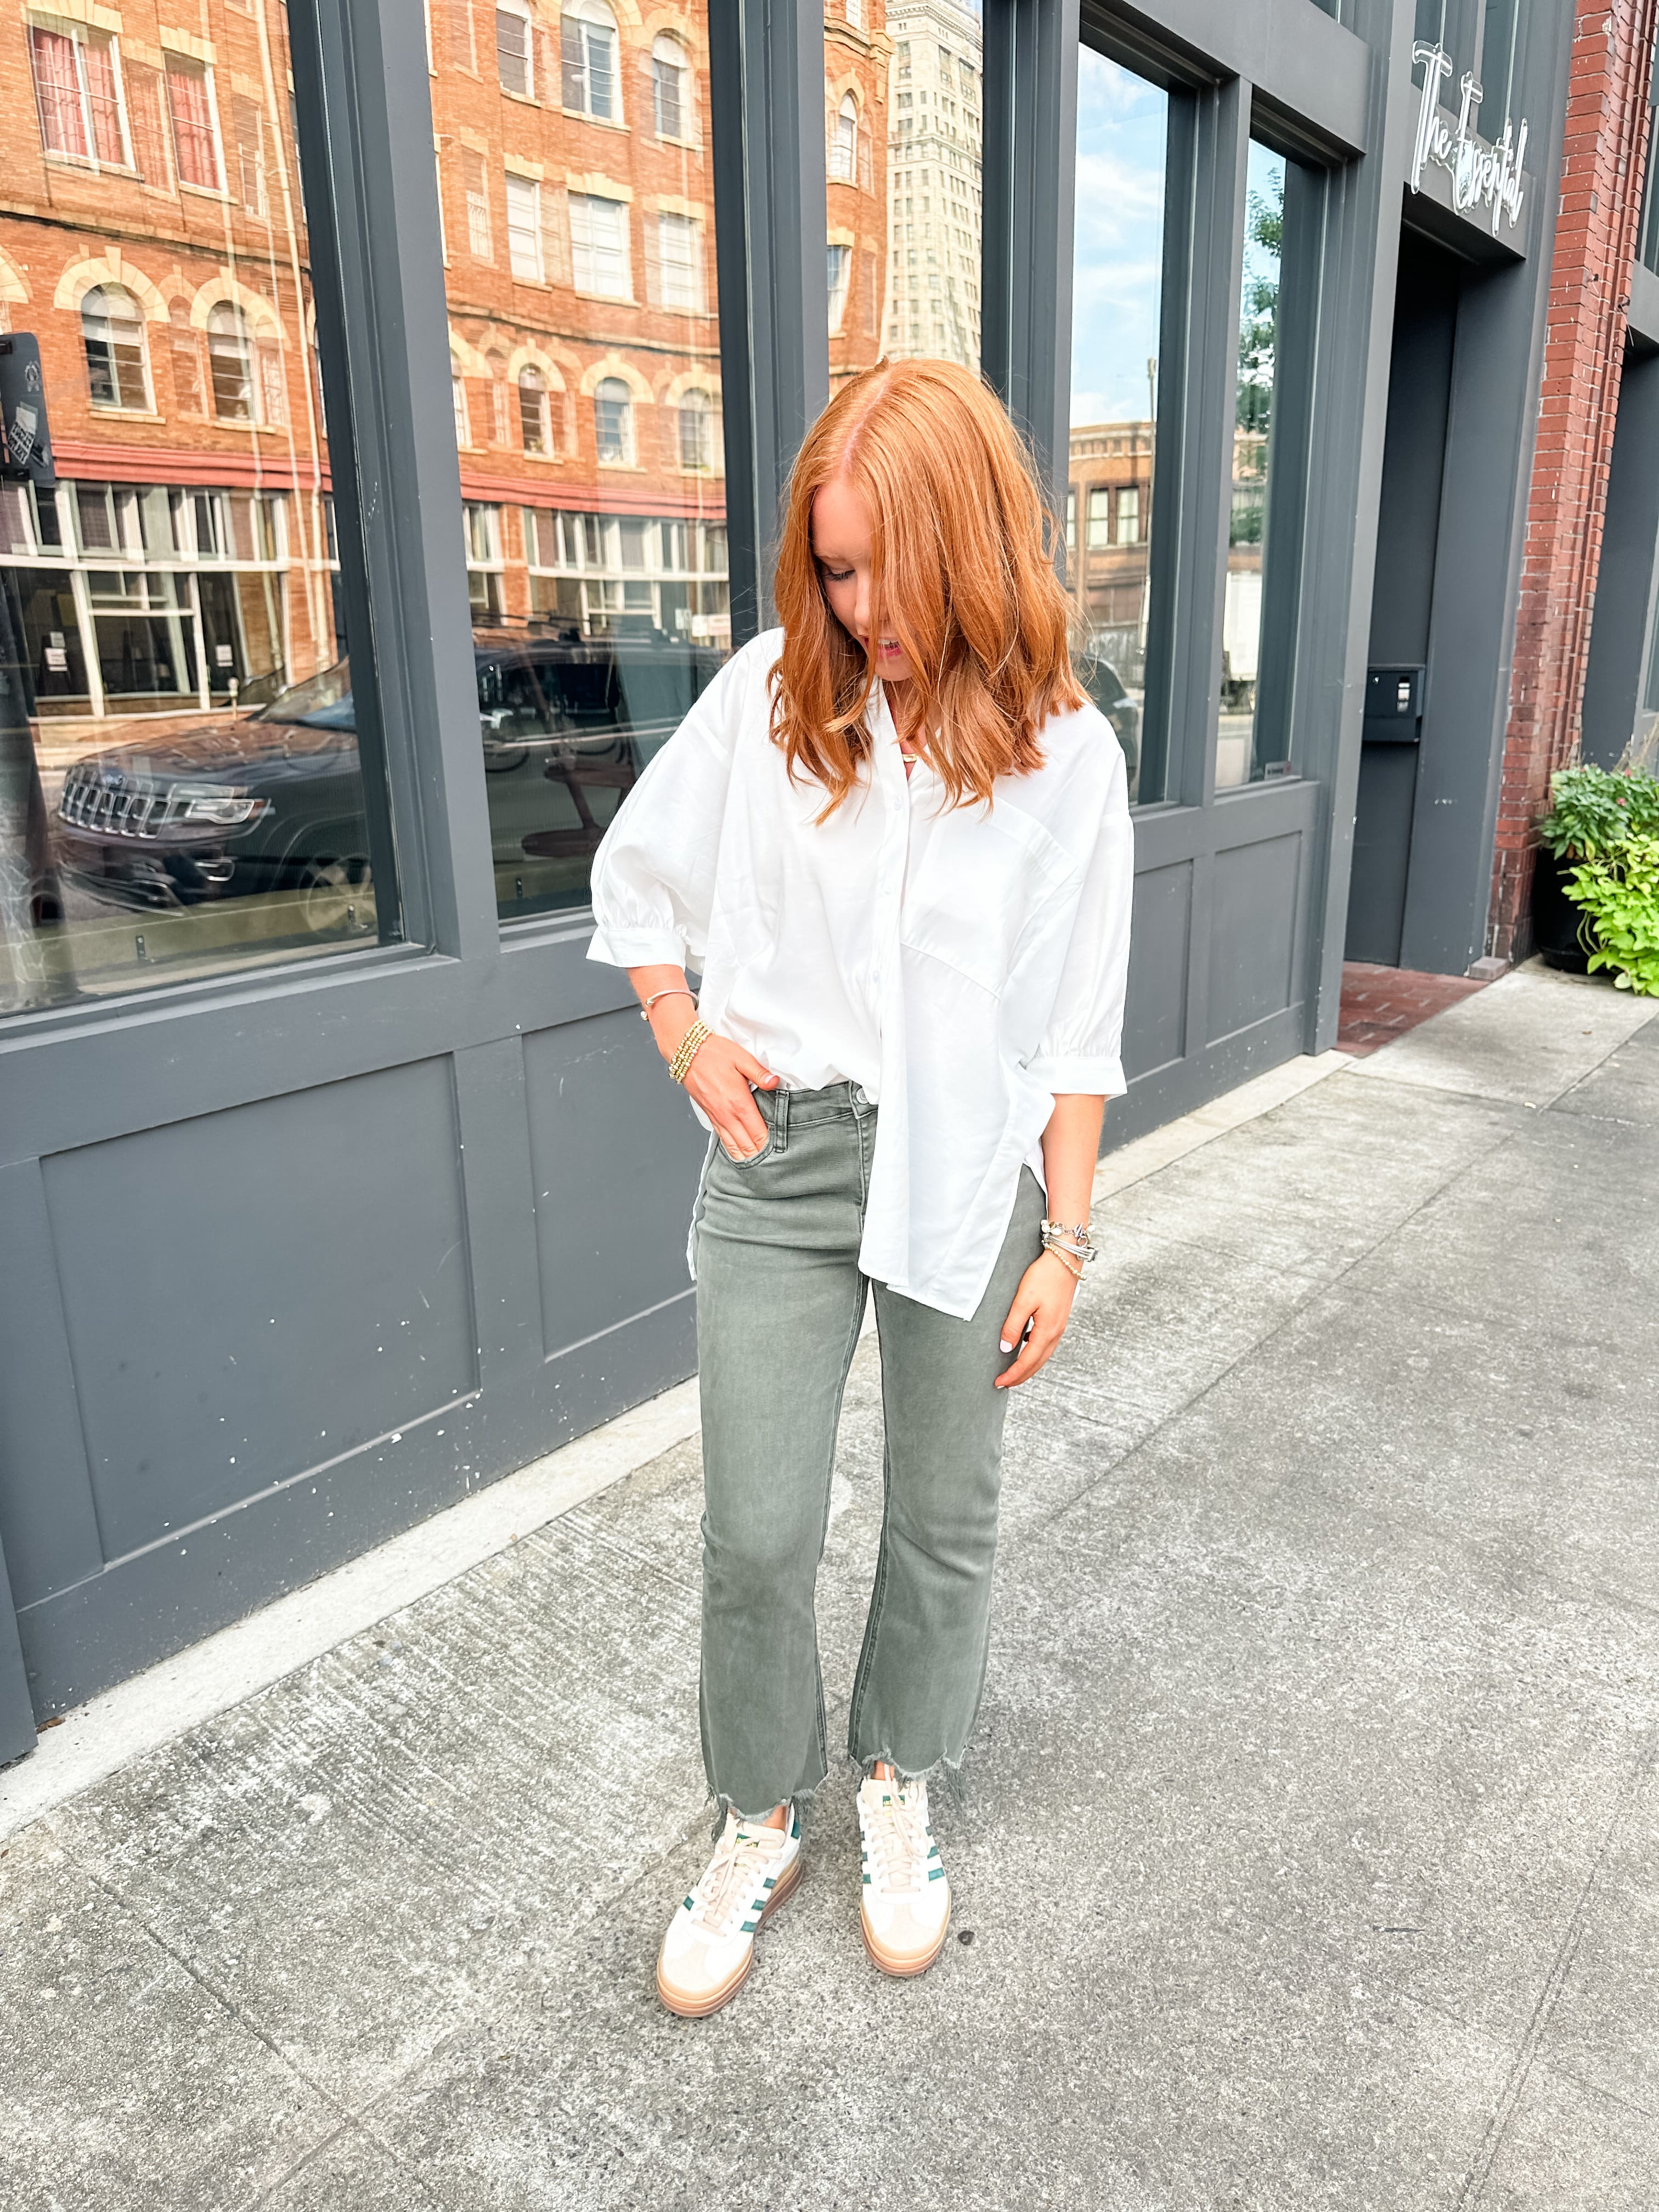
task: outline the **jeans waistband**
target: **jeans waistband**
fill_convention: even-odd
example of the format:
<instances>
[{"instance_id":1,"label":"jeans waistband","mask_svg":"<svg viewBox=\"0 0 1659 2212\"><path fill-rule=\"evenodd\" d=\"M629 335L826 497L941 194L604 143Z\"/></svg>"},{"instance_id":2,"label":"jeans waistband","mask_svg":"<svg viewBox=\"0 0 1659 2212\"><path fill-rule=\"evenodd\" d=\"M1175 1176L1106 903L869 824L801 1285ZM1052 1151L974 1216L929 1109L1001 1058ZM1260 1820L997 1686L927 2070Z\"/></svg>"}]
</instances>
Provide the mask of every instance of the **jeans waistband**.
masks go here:
<instances>
[{"instance_id":1,"label":"jeans waistband","mask_svg":"<svg viewBox=\"0 0 1659 2212\"><path fill-rule=\"evenodd\" d=\"M877 1112L877 1103L867 1097L862 1087L846 1080L817 1089L789 1091L781 1086L774 1091L756 1090L754 1096L762 1114L782 1141L786 1141L790 1125L873 1119Z\"/></svg>"}]
</instances>

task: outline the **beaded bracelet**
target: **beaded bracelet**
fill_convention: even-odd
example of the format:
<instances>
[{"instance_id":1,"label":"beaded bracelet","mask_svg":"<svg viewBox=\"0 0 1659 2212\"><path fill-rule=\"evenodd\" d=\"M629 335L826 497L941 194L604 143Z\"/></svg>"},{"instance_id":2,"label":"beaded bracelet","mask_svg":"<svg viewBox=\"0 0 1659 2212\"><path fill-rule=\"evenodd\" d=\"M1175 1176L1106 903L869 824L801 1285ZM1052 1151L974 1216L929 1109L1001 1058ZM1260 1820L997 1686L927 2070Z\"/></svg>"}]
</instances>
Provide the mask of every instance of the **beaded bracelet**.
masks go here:
<instances>
[{"instance_id":1,"label":"beaded bracelet","mask_svg":"<svg viewBox=\"0 0 1659 2212\"><path fill-rule=\"evenodd\" d=\"M684 1085L692 1062L702 1044L711 1033L708 1026L699 1018L695 1020L686 1033L671 1064L669 1071L672 1080Z\"/></svg>"}]
</instances>

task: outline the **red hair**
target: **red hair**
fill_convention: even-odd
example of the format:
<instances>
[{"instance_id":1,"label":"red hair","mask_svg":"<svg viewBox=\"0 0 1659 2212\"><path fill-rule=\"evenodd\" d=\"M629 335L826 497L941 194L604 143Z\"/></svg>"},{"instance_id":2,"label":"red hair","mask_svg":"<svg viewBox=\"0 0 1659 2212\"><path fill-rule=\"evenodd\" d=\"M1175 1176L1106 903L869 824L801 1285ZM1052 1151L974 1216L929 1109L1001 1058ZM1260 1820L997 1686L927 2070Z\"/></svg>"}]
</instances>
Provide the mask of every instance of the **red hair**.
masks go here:
<instances>
[{"instance_id":1,"label":"red hair","mask_svg":"<svg viewBox=\"0 0 1659 2212\"><path fill-rule=\"evenodd\" d=\"M773 672L772 737L786 751L791 776L802 770L829 791L828 815L848 795L870 741L863 717L878 679L874 663L828 606L811 539L812 501L822 486L842 480L862 494L872 525L871 635L897 640L912 668L915 726L952 804L990 799L994 779L1041 766L1040 727L1049 713L1084 703L1067 649L1072 605L1053 568L1056 526L1038 490L1033 465L1000 402L978 377L949 361L884 361L847 382L810 430L793 464L775 573L775 598L786 639Z\"/></svg>"}]
</instances>

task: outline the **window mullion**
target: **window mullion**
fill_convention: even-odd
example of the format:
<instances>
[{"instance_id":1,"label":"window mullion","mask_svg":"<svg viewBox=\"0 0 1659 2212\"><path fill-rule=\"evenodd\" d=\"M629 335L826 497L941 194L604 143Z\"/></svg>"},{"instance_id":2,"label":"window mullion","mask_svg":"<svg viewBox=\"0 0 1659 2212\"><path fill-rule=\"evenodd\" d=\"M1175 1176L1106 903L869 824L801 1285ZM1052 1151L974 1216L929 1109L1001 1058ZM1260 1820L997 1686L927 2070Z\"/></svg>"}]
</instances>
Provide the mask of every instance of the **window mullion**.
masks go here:
<instances>
[{"instance_id":1,"label":"window mullion","mask_svg":"<svg viewBox=\"0 0 1659 2212\"><path fill-rule=\"evenodd\" d=\"M806 429L828 402L829 312L823 246L827 223L823 0L781 0L770 9L718 4L710 9L712 163L714 184L732 643L737 646L771 619L769 568L779 503L790 465Z\"/></svg>"},{"instance_id":2,"label":"window mullion","mask_svg":"<svg viewBox=\"0 0 1659 2212\"><path fill-rule=\"evenodd\" d=\"M83 35L77 30L71 38L82 121L82 129L87 159L95 172L100 167L93 114L89 79L86 64L86 51Z\"/></svg>"},{"instance_id":3,"label":"window mullion","mask_svg":"<svg viewBox=\"0 0 1659 2212\"><path fill-rule=\"evenodd\" d=\"M461 957L491 954L499 944L488 813L477 763L478 723L441 253L428 71L422 42L410 40L398 0L289 0L296 99L319 126L301 138L319 328L330 333L324 355L342 363L343 422L330 393L337 530L359 538L366 557L366 605L347 608L347 632L374 641L378 728L363 732L365 796L384 791L390 811L381 832L389 847L393 821L408 936Z\"/></svg>"}]
</instances>

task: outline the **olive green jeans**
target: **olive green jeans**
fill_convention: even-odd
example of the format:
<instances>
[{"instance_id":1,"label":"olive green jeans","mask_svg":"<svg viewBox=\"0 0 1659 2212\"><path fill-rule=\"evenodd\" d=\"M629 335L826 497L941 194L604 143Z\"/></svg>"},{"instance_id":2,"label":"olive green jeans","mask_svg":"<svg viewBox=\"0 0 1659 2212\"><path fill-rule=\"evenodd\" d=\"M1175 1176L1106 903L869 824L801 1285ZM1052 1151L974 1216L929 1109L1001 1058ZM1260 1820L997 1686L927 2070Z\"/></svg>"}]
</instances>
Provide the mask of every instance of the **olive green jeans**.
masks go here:
<instances>
[{"instance_id":1,"label":"olive green jeans","mask_svg":"<svg viewBox=\"0 0 1659 2212\"><path fill-rule=\"evenodd\" d=\"M712 1143L693 1220L704 1474L701 1719L708 1783L720 1804L752 1817L815 1790L827 1773L826 1724L813 1596L829 1518L831 1475L841 1402L870 1286L858 1261L878 1113L860 1089L844 1083L812 1091L755 1093L769 1133L759 1155L739 1164ZM885 1431L884 1518L874 1583L849 1711L848 1752L864 1768L883 1759L907 1777L959 1765L981 1702L987 1656L1006 1395L993 1381L1012 1358L1000 1352L1000 1334L1024 1271L1039 1251L1043 1194L1030 1169L1022 1171L1010 1228L985 1296L971 1320L956 1319L875 1285Z\"/></svg>"}]
</instances>

